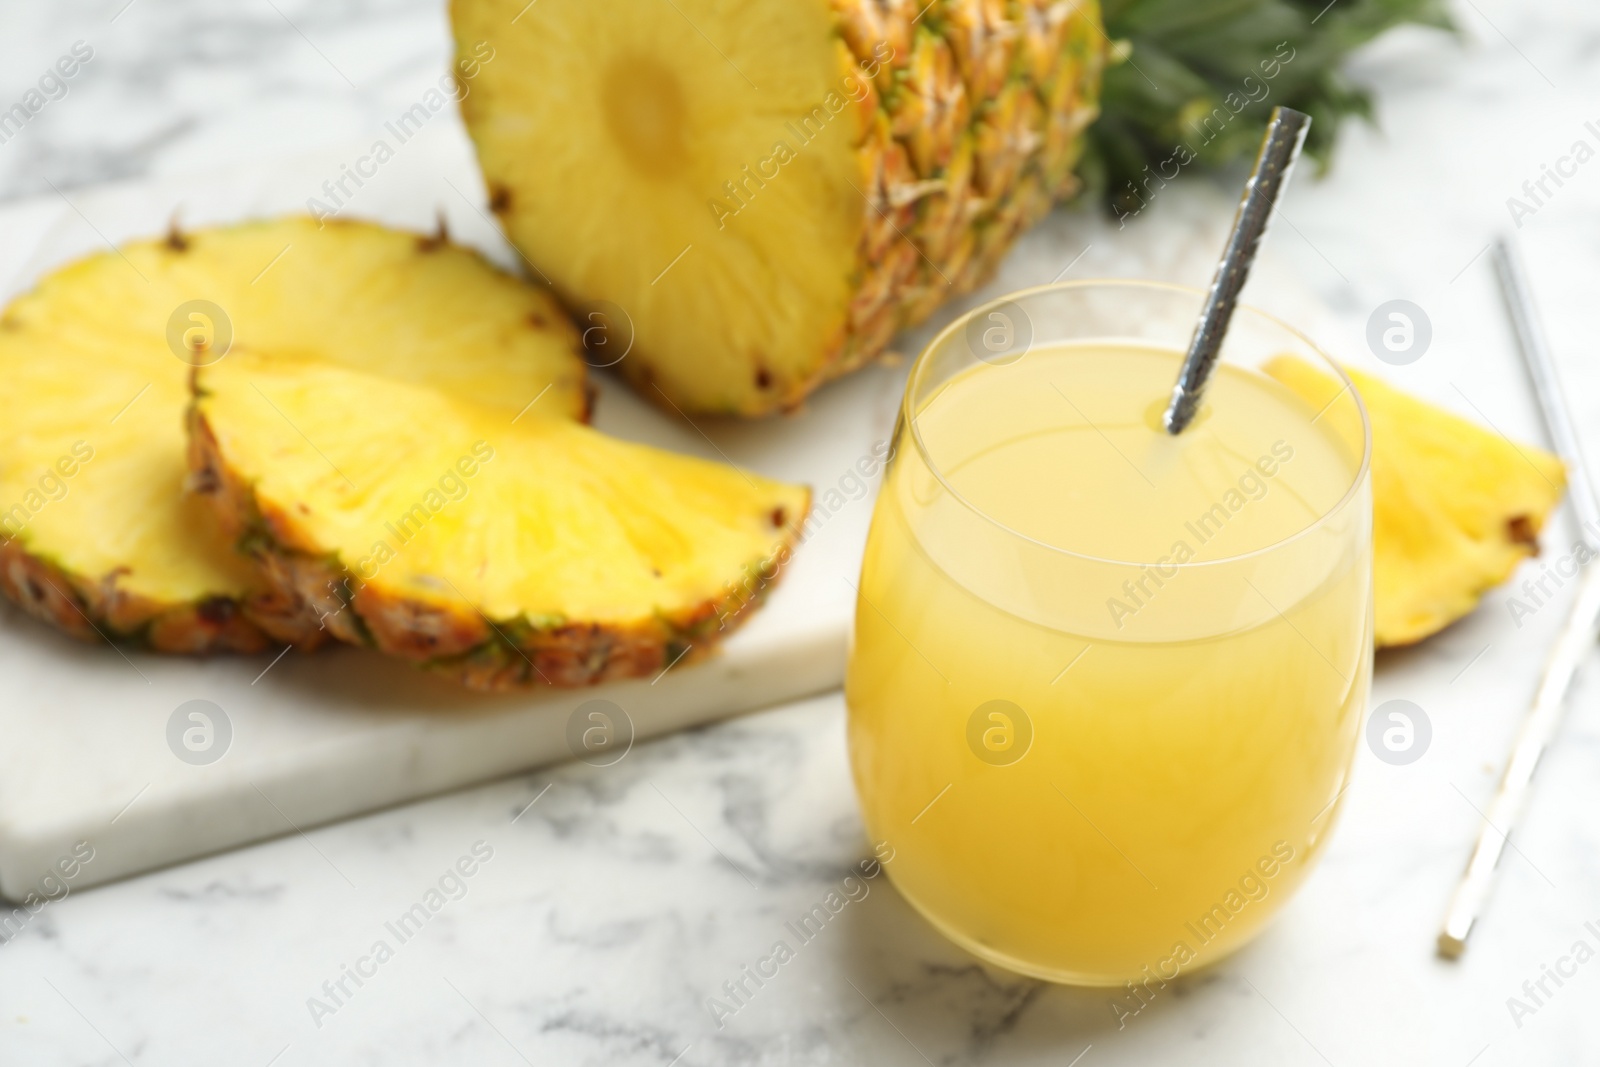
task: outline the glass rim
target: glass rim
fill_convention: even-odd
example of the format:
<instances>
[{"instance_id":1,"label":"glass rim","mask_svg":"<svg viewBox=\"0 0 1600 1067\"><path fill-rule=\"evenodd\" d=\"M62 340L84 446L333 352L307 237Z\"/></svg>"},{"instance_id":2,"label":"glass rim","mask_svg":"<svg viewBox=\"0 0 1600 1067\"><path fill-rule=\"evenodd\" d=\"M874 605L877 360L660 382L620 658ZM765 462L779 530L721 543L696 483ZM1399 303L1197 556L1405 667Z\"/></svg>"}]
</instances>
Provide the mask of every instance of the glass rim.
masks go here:
<instances>
[{"instance_id":1,"label":"glass rim","mask_svg":"<svg viewBox=\"0 0 1600 1067\"><path fill-rule=\"evenodd\" d=\"M1051 552L1099 565L1142 568L1156 565L1154 561L1118 560L1081 552L1048 543L1008 526L972 502L951 484L931 455L923 439L912 404L935 353L972 320L990 310L1023 298L1083 289L1130 288L1192 296L1203 303L1206 293L1199 288L1168 282L1126 278L1101 278L1048 283L1003 294L957 316L926 344L912 365L899 410L923 463L945 491L971 513L1007 535ZM1369 414L1355 384L1340 364L1301 331L1253 305L1238 304L1235 314L1245 313L1261 319L1305 344L1343 386L1334 400L1348 391L1359 413L1362 436L1361 456L1349 485L1339 499L1308 525L1270 544L1219 559L1164 564L1179 571L1241 563L1279 550L1323 527L1350 505L1369 475L1372 453L1372 434Z\"/></svg>"}]
</instances>

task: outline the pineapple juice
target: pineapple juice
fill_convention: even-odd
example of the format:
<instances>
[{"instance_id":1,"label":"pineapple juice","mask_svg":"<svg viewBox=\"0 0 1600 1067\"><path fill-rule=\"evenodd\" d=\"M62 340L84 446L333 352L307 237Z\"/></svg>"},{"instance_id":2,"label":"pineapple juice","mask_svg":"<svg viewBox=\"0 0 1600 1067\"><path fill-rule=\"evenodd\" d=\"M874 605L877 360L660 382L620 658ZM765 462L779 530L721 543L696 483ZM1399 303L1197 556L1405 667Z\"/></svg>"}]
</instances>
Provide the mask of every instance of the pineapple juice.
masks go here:
<instances>
[{"instance_id":1,"label":"pineapple juice","mask_svg":"<svg viewBox=\"0 0 1600 1067\"><path fill-rule=\"evenodd\" d=\"M1033 350L1005 367L980 362L947 380L902 423L866 550L846 689L853 771L870 834L895 848L891 879L933 924L974 953L1014 970L1069 983L1158 986L1239 946L1286 900L1320 851L1351 765L1371 669L1370 511L1358 443L1344 440L1273 380L1243 367L1219 366L1197 423L1175 439L1158 422L1181 360L1178 352L1136 345L1076 342Z\"/></svg>"}]
</instances>

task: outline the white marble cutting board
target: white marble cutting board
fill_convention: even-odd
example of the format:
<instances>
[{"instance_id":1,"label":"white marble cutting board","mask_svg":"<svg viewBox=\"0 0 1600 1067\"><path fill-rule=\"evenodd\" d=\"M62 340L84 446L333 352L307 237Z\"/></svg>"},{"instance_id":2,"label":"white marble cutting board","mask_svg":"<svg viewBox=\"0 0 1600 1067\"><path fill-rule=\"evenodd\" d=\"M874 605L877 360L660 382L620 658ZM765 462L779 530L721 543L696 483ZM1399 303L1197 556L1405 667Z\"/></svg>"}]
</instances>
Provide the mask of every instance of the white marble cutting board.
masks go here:
<instances>
[{"instance_id":1,"label":"white marble cutting board","mask_svg":"<svg viewBox=\"0 0 1600 1067\"><path fill-rule=\"evenodd\" d=\"M870 512L870 492L854 472L891 431L905 371L903 364L872 367L821 392L796 416L753 424L692 424L645 405L603 374L596 423L608 432L715 459L722 455L765 474L812 484L824 514L767 606L711 660L658 678L588 690L485 697L358 650L195 660L80 645L3 606L0 620L0 896L19 900L79 841L90 841L96 854L72 879L77 888L570 757L568 719L587 700L606 699L624 710L638 739L833 688L842 677L855 574ZM188 227L298 210L363 149L358 147L274 166L131 185L66 191L0 208L0 272L6 299L64 260L163 230L174 214ZM958 310L998 292L1059 274L1166 278L1202 284L1233 209L1228 198L1197 184L1160 234L1123 232L1091 215L1063 229L1059 214L1026 238L994 282L900 342L910 352ZM443 211L453 233L509 267L516 262L483 209L480 178L469 147L453 126L415 137L348 205L348 214L426 230ZM168 744L169 719L190 700L209 701L224 710L232 734L223 757L203 766L184 762ZM1251 289L1309 324L1319 311L1266 260Z\"/></svg>"},{"instance_id":2,"label":"white marble cutting board","mask_svg":"<svg viewBox=\"0 0 1600 1067\"><path fill-rule=\"evenodd\" d=\"M0 613L0 895L16 901L80 839L92 843L96 856L72 880L79 887L569 757L566 725L578 704L604 698L625 711L637 739L824 690L841 678L854 576L870 510L869 486L856 469L891 432L903 370L877 368L822 396L797 416L752 426L690 423L650 408L602 373L596 423L608 432L715 459L721 454L761 473L813 485L825 511L768 604L711 660L648 680L584 690L487 697L358 650L188 660L79 644L42 627L6 603ZM0 208L0 274L7 299L62 262L124 240L161 233L175 212L185 227L299 210L355 153L333 153L276 167L49 195ZM515 259L483 212L479 176L467 144L449 128L412 140L349 204L349 214L429 230L442 210L453 234L510 267ZM208 700L222 709L233 733L222 758L203 766L183 762L168 745L168 721L180 704Z\"/></svg>"}]
</instances>

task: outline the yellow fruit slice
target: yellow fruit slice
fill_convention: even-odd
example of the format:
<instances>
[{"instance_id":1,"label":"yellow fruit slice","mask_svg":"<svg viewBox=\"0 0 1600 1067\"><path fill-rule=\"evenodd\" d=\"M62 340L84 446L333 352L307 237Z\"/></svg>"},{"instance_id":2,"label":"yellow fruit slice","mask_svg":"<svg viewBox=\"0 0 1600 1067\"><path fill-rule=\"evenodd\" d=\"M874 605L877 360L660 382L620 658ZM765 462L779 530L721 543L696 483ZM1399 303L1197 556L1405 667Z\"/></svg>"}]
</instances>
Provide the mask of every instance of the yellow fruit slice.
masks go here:
<instances>
[{"instance_id":1,"label":"yellow fruit slice","mask_svg":"<svg viewBox=\"0 0 1600 1067\"><path fill-rule=\"evenodd\" d=\"M787 560L809 506L809 491L720 465L614 440L582 424L468 402L419 385L383 379L332 365L241 355L197 372L190 421L193 467L210 486L221 519L257 556L279 593L340 638L374 647L489 690L539 684L572 686L659 673L689 654L706 650L750 614Z\"/></svg>"},{"instance_id":2,"label":"yellow fruit slice","mask_svg":"<svg viewBox=\"0 0 1600 1067\"><path fill-rule=\"evenodd\" d=\"M1348 370L1365 405L1372 428L1373 452L1375 628L1378 647L1412 644L1471 612L1485 591L1504 581L1522 560L1538 552L1537 537L1565 489L1565 469L1559 458L1535 446L1514 443L1495 432L1402 393L1370 375ZM1343 388L1327 375L1296 358L1280 357L1269 364L1266 370L1319 411ZM1342 407L1328 410L1337 431L1359 441L1354 412Z\"/></svg>"},{"instance_id":3,"label":"yellow fruit slice","mask_svg":"<svg viewBox=\"0 0 1600 1067\"><path fill-rule=\"evenodd\" d=\"M51 274L0 314L0 587L26 610L76 635L139 642L162 651L252 650L276 638L314 644L320 634L282 618L272 598L252 596L253 571L217 535L204 504L184 495L187 472L183 419L192 365L249 351L325 359L399 379L426 382L512 413L537 398L539 411L577 418L586 412L584 368L575 331L550 298L448 241L357 223L318 224L298 217L178 235L84 258Z\"/></svg>"},{"instance_id":4,"label":"yellow fruit slice","mask_svg":"<svg viewBox=\"0 0 1600 1067\"><path fill-rule=\"evenodd\" d=\"M896 332L988 278L1017 235L1080 185L1073 173L1094 115L1107 42L1095 0L970 0L927 4L901 0L787 0L783 2L452 0L463 117L477 147L493 207L511 239L576 307L610 301L607 317L631 323L636 343L618 367L649 400L696 412L757 416L797 405L816 386L878 355Z\"/></svg>"}]
</instances>

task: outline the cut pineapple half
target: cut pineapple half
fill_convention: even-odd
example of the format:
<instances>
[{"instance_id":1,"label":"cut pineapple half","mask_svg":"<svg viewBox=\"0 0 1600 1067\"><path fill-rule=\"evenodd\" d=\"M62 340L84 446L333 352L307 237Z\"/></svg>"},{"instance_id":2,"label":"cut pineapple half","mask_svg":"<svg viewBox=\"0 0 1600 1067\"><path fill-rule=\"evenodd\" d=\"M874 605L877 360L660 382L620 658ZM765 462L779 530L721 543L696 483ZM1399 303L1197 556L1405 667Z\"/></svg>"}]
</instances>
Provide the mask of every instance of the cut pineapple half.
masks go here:
<instances>
[{"instance_id":1,"label":"cut pineapple half","mask_svg":"<svg viewBox=\"0 0 1600 1067\"><path fill-rule=\"evenodd\" d=\"M190 420L191 464L208 487L224 524L250 545L281 595L338 637L422 664L484 690L536 685L576 686L659 673L714 642L749 615L787 561L809 506L809 491L715 464L615 440L581 424L471 403L422 386L383 379L336 366L242 355L196 372Z\"/></svg>"},{"instance_id":2,"label":"cut pineapple half","mask_svg":"<svg viewBox=\"0 0 1600 1067\"><path fill-rule=\"evenodd\" d=\"M575 331L550 297L497 270L475 253L442 240L348 221L320 227L298 217L182 234L88 257L50 275L0 314L0 584L22 608L78 636L141 642L161 651L253 650L276 638L313 645L320 631L302 628L271 596L252 595L253 569L218 536L206 505L185 495L186 460L183 422L192 365L251 350L333 361L401 379L423 381L513 413L537 398L540 412L579 418L586 412L584 369Z\"/></svg>"},{"instance_id":3,"label":"cut pineapple half","mask_svg":"<svg viewBox=\"0 0 1600 1067\"><path fill-rule=\"evenodd\" d=\"M1565 488L1565 468L1557 457L1537 447L1518 444L1462 418L1404 394L1368 375L1347 369L1367 409L1372 431L1372 485L1374 500L1375 635L1379 648L1418 642L1471 612L1486 591L1506 580L1521 561L1538 552L1537 537ZM1343 387L1327 375L1294 357L1281 357L1269 363L1267 371L1317 409L1325 409ZM1361 434L1353 412L1328 410L1334 429L1358 441Z\"/></svg>"},{"instance_id":4,"label":"cut pineapple half","mask_svg":"<svg viewBox=\"0 0 1600 1067\"><path fill-rule=\"evenodd\" d=\"M610 301L597 315L625 332L633 347L617 367L651 400L695 413L757 415L794 406L821 383L879 354L896 331L984 280L1019 233L1078 185L1073 173L1096 102L1106 43L1096 3L1052 0L816 0L731 4L713 0L551 0L452 0L452 19L466 92L461 105L488 183L490 204L514 242L580 312Z\"/></svg>"}]
</instances>

